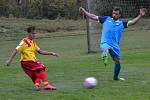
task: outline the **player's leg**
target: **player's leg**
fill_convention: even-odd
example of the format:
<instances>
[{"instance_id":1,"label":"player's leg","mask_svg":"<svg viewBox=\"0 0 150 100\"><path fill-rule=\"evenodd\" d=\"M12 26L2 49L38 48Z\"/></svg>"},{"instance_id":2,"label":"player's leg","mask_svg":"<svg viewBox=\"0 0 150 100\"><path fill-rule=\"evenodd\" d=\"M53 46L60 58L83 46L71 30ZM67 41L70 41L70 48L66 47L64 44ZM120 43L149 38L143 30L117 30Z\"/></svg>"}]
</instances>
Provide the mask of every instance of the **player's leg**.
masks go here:
<instances>
[{"instance_id":1,"label":"player's leg","mask_svg":"<svg viewBox=\"0 0 150 100\"><path fill-rule=\"evenodd\" d=\"M35 61L37 62L33 62L35 63L31 65L35 66L32 68L36 69L36 74L35 74L37 78L39 77L44 83L44 89L55 90L56 90L56 87L52 86L54 85L49 84L48 80L45 73L45 69L46 67L38 61Z\"/></svg>"},{"instance_id":2,"label":"player's leg","mask_svg":"<svg viewBox=\"0 0 150 100\"><path fill-rule=\"evenodd\" d=\"M115 56L113 59L115 64L114 69L114 75L113 79L116 80L118 80L120 78L118 77L120 72L121 67L120 62Z\"/></svg>"},{"instance_id":3,"label":"player's leg","mask_svg":"<svg viewBox=\"0 0 150 100\"><path fill-rule=\"evenodd\" d=\"M112 47L110 46L106 43L100 43L99 46L101 48L101 52L102 52L100 56L105 66L106 65L108 64L108 57L109 49Z\"/></svg>"},{"instance_id":4,"label":"player's leg","mask_svg":"<svg viewBox=\"0 0 150 100\"><path fill-rule=\"evenodd\" d=\"M38 90L40 90L40 78L34 71L26 69L27 68L23 68L24 72L30 77L32 81L35 85L35 89Z\"/></svg>"},{"instance_id":5,"label":"player's leg","mask_svg":"<svg viewBox=\"0 0 150 100\"><path fill-rule=\"evenodd\" d=\"M30 70L23 68L23 69L27 76L28 74L29 78L31 78L32 81L35 85L35 79L34 72Z\"/></svg>"},{"instance_id":6,"label":"player's leg","mask_svg":"<svg viewBox=\"0 0 150 100\"><path fill-rule=\"evenodd\" d=\"M45 69L39 69L39 75L41 79L44 83L44 89L52 90L56 90L56 86L55 88L52 84L49 83L45 73Z\"/></svg>"},{"instance_id":7,"label":"player's leg","mask_svg":"<svg viewBox=\"0 0 150 100\"><path fill-rule=\"evenodd\" d=\"M31 79L34 84L35 84L35 88L36 90L40 90L40 78L38 74L36 74L35 69L31 68L35 65L34 62L28 61L22 61L21 64L24 71Z\"/></svg>"},{"instance_id":8,"label":"player's leg","mask_svg":"<svg viewBox=\"0 0 150 100\"><path fill-rule=\"evenodd\" d=\"M109 49L107 48L103 48L102 50L101 57L102 60L105 66L106 65L108 64L108 55Z\"/></svg>"},{"instance_id":9,"label":"player's leg","mask_svg":"<svg viewBox=\"0 0 150 100\"><path fill-rule=\"evenodd\" d=\"M120 57L112 50L109 50L109 52L115 64L114 67L114 73L113 80L119 80L119 75L121 67L120 61ZM122 79L122 78L121 77L121 79Z\"/></svg>"},{"instance_id":10,"label":"player's leg","mask_svg":"<svg viewBox=\"0 0 150 100\"><path fill-rule=\"evenodd\" d=\"M39 71L35 70L34 72L35 82L35 86L36 90L40 90L41 88L40 84L41 82L40 78Z\"/></svg>"}]
</instances>

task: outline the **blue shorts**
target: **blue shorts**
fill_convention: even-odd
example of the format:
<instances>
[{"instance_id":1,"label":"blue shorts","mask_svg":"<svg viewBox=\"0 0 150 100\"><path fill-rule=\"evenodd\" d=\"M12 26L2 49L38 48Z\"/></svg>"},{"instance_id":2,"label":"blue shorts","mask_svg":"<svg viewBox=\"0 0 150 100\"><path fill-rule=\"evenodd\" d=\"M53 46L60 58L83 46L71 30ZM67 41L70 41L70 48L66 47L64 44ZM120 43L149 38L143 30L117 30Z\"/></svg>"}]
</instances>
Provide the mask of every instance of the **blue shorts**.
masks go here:
<instances>
[{"instance_id":1,"label":"blue shorts","mask_svg":"<svg viewBox=\"0 0 150 100\"><path fill-rule=\"evenodd\" d=\"M109 54L110 54L112 58L118 58L116 59L120 60L120 48L118 47L111 46L106 43L102 43L104 44L100 44L100 48L101 48L103 52L105 49L109 49Z\"/></svg>"},{"instance_id":2,"label":"blue shorts","mask_svg":"<svg viewBox=\"0 0 150 100\"><path fill-rule=\"evenodd\" d=\"M120 60L120 56L117 55L113 50L109 49L109 54L110 54L112 58L117 58L117 60Z\"/></svg>"}]
</instances>

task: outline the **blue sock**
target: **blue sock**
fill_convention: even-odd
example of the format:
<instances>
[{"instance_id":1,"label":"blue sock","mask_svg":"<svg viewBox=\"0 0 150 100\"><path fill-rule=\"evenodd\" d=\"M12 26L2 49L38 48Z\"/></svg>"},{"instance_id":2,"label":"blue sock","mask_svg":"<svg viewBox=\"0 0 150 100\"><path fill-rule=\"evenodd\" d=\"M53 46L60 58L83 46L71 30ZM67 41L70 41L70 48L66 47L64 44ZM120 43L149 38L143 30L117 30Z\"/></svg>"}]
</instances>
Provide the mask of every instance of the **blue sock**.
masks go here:
<instances>
[{"instance_id":1,"label":"blue sock","mask_svg":"<svg viewBox=\"0 0 150 100\"><path fill-rule=\"evenodd\" d=\"M114 73L114 80L118 80L118 76L120 72L121 67L120 64L115 64Z\"/></svg>"}]
</instances>

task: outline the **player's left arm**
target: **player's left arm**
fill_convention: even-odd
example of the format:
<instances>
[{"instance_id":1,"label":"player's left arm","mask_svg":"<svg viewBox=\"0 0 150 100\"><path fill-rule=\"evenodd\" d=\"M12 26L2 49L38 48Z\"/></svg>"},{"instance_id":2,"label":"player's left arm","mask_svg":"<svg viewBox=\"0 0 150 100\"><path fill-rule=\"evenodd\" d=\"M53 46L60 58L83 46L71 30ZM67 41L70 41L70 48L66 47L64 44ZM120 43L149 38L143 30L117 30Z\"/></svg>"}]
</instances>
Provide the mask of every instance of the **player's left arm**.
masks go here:
<instances>
[{"instance_id":1,"label":"player's left arm","mask_svg":"<svg viewBox=\"0 0 150 100\"><path fill-rule=\"evenodd\" d=\"M128 21L128 26L131 26L135 24L145 15L146 11L146 9L145 8L141 8L138 16L133 19Z\"/></svg>"},{"instance_id":2,"label":"player's left arm","mask_svg":"<svg viewBox=\"0 0 150 100\"><path fill-rule=\"evenodd\" d=\"M45 55L50 55L54 56L59 57L59 54L58 53L46 51L42 50L40 48L36 50L38 51L37 52L40 54Z\"/></svg>"}]
</instances>

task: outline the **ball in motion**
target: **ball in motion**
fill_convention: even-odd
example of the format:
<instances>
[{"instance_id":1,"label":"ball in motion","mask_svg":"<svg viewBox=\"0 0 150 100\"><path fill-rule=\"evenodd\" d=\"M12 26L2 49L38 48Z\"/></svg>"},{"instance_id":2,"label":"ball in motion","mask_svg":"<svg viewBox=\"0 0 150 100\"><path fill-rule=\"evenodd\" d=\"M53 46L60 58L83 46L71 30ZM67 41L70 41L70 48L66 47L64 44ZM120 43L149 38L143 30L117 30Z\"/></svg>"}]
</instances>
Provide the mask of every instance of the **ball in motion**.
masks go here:
<instances>
[{"instance_id":1,"label":"ball in motion","mask_svg":"<svg viewBox=\"0 0 150 100\"><path fill-rule=\"evenodd\" d=\"M84 87L88 89L92 89L92 88L96 87L97 83L97 81L95 77L89 77L85 79L83 85Z\"/></svg>"}]
</instances>

